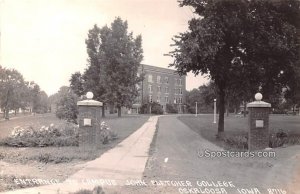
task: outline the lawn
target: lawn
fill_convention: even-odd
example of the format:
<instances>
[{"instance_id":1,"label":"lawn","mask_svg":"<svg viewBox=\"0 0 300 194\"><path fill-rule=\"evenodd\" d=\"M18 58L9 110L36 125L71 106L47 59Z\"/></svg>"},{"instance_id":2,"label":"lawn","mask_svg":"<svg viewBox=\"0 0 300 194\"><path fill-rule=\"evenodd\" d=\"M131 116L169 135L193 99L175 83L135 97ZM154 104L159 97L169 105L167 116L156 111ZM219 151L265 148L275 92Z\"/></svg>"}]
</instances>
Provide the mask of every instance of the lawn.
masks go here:
<instances>
[{"instance_id":1,"label":"lawn","mask_svg":"<svg viewBox=\"0 0 300 194\"><path fill-rule=\"evenodd\" d=\"M228 145L223 141L216 139L217 129L218 124L213 124L213 115L199 115L196 117L193 115L189 115L187 116L180 116L179 119L184 123L192 130L193 130L199 134L204 138L216 144L217 145L226 149L230 149L229 145ZM295 136L300 137L300 117L298 116L271 115L270 116L270 131L275 133L281 130L285 132L290 136ZM248 130L248 117L237 117L234 115L229 115L227 118L225 115L225 136L228 137L243 137L247 136Z\"/></svg>"}]
</instances>

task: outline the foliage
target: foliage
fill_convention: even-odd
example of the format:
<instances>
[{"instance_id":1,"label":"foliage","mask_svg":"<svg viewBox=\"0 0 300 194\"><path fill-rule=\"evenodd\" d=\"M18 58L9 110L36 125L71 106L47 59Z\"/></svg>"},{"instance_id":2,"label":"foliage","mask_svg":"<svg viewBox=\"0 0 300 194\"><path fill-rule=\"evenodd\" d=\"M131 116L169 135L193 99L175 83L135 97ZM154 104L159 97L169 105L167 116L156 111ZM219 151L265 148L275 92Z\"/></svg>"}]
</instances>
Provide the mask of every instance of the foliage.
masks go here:
<instances>
[{"instance_id":1,"label":"foliage","mask_svg":"<svg viewBox=\"0 0 300 194\"><path fill-rule=\"evenodd\" d=\"M178 113L178 111L174 105L172 104L166 104L166 112L169 113Z\"/></svg>"},{"instance_id":2,"label":"foliage","mask_svg":"<svg viewBox=\"0 0 300 194\"><path fill-rule=\"evenodd\" d=\"M26 89L25 83L23 77L17 70L13 69L9 69L3 68L0 65L0 98L1 108L7 110L5 111L14 110L20 108L25 108L26 104L24 100Z\"/></svg>"},{"instance_id":3,"label":"foliage","mask_svg":"<svg viewBox=\"0 0 300 194\"><path fill-rule=\"evenodd\" d=\"M37 185L31 182L27 182L27 184L16 184L14 180L17 179L29 180L34 178L35 177L23 176L17 176L9 174L0 174L0 179L2 183L1 182L0 192L4 192L16 190L26 188L33 187Z\"/></svg>"},{"instance_id":4,"label":"foliage","mask_svg":"<svg viewBox=\"0 0 300 194\"><path fill-rule=\"evenodd\" d=\"M31 127L25 128L17 127L11 132L10 136L1 140L0 144L5 146L24 147L35 147L58 146L79 146L79 127L72 123L65 123L58 126L52 124L47 127L43 126L39 129L35 129ZM112 131L105 122L99 123L98 134L97 136L102 144L106 144L118 138L116 132ZM41 155L38 157L38 161L49 161L53 162L62 161L67 161L68 159L61 157L54 157L56 158L51 157L47 155Z\"/></svg>"},{"instance_id":5,"label":"foliage","mask_svg":"<svg viewBox=\"0 0 300 194\"><path fill-rule=\"evenodd\" d=\"M300 143L300 135L298 134L288 133L281 129L277 130L270 135L269 144L270 147L272 148L281 147L285 145L299 145Z\"/></svg>"},{"instance_id":6,"label":"foliage","mask_svg":"<svg viewBox=\"0 0 300 194\"><path fill-rule=\"evenodd\" d=\"M122 106L131 107L132 103L138 94L136 86L142 79L137 76L138 68L143 58L142 41L141 36L133 37L133 34L128 32L128 26L127 22L118 17L113 22L110 27L106 26L99 28L96 24L89 32L86 41L88 57L88 66L83 75L76 73L72 75L71 82L71 87L76 94L80 95L84 92L91 91L94 93L95 99L105 103L114 104L119 109L118 116L122 116L120 110Z\"/></svg>"},{"instance_id":7,"label":"foliage","mask_svg":"<svg viewBox=\"0 0 300 194\"><path fill-rule=\"evenodd\" d=\"M82 76L80 72L74 72L76 73L72 74L70 81L70 87L75 94L79 96L85 95L84 94L84 90Z\"/></svg>"},{"instance_id":8,"label":"foliage","mask_svg":"<svg viewBox=\"0 0 300 194\"><path fill-rule=\"evenodd\" d=\"M100 127L98 132L99 134L100 140L102 143L103 144L108 144L109 142L114 140L118 138L117 134L115 133L117 132L112 131L104 121L102 123L101 121Z\"/></svg>"},{"instance_id":9,"label":"foliage","mask_svg":"<svg viewBox=\"0 0 300 194\"><path fill-rule=\"evenodd\" d=\"M15 114L19 108L24 110L29 108L33 111L39 113L44 113L48 111L48 97L46 93L40 90L39 86L33 82L29 82L25 81L21 73L14 69L7 69L0 66L0 107L4 110L6 114L5 115L7 119L9 110L15 110Z\"/></svg>"},{"instance_id":10,"label":"foliage","mask_svg":"<svg viewBox=\"0 0 300 194\"><path fill-rule=\"evenodd\" d=\"M222 137L222 141L224 141L230 149L241 150L247 150L248 148L248 138L247 136L237 135L225 135Z\"/></svg>"},{"instance_id":11,"label":"foliage","mask_svg":"<svg viewBox=\"0 0 300 194\"><path fill-rule=\"evenodd\" d=\"M148 105L149 104L146 103L142 104L139 110L139 114L147 114L148 112Z\"/></svg>"},{"instance_id":12,"label":"foliage","mask_svg":"<svg viewBox=\"0 0 300 194\"><path fill-rule=\"evenodd\" d=\"M75 192L76 193L71 193L74 194L105 194L105 193L101 187L99 186L96 187L92 190L83 189Z\"/></svg>"},{"instance_id":13,"label":"foliage","mask_svg":"<svg viewBox=\"0 0 300 194\"><path fill-rule=\"evenodd\" d=\"M47 127L43 126L39 129L34 129L31 127L26 128L16 127L12 132L9 137L5 138L1 140L1 144L6 146L25 147L34 147L57 146L78 146L78 126L71 123L67 123L65 124L56 126L52 124Z\"/></svg>"},{"instance_id":14,"label":"foliage","mask_svg":"<svg viewBox=\"0 0 300 194\"><path fill-rule=\"evenodd\" d=\"M152 102L151 105L151 113L154 114L159 114L157 115L162 114L163 114L163 110L160 104L156 102Z\"/></svg>"},{"instance_id":15,"label":"foliage","mask_svg":"<svg viewBox=\"0 0 300 194\"><path fill-rule=\"evenodd\" d=\"M267 101L271 99L272 95L280 93L282 87L290 88L295 82L295 73L294 69L299 65L299 41L294 19L298 18L300 11L299 1L293 0L286 1L282 0L276 2L268 1L225 0L221 1L217 0L202 0L196 1L184 0L179 2L181 6L191 6L195 9L195 13L200 16L189 21L189 31L180 34L173 39L176 47L174 51L170 52L170 56L174 57L174 64L170 64L175 67L180 74L185 74L191 71L195 74L208 74L211 79L216 84L218 95L219 116L218 133L222 134L224 130L225 92L233 94L237 92L244 102L251 99L261 85L263 96Z\"/></svg>"},{"instance_id":16,"label":"foliage","mask_svg":"<svg viewBox=\"0 0 300 194\"><path fill-rule=\"evenodd\" d=\"M66 163L71 161L71 158L64 156L54 156L48 153L41 153L35 160L42 163L56 163L54 164L62 163Z\"/></svg>"},{"instance_id":17,"label":"foliage","mask_svg":"<svg viewBox=\"0 0 300 194\"><path fill-rule=\"evenodd\" d=\"M201 113L208 112L212 112L213 110L213 101L216 97L216 91L215 86L213 82L209 82L208 84L204 84L202 85L197 89L193 89L192 91L188 92L187 91L186 99L188 111L191 113L195 113L196 107L196 103L197 101L197 105L198 113L203 112Z\"/></svg>"},{"instance_id":18,"label":"foliage","mask_svg":"<svg viewBox=\"0 0 300 194\"><path fill-rule=\"evenodd\" d=\"M151 107L151 114L163 114L163 110L160 104L156 102L152 102L150 103L146 103L142 104L141 108L140 109L140 114L150 114L150 105Z\"/></svg>"},{"instance_id":19,"label":"foliage","mask_svg":"<svg viewBox=\"0 0 300 194\"><path fill-rule=\"evenodd\" d=\"M63 119L69 122L75 123L76 125L77 121L77 116L78 112L77 107L77 101L78 97L74 94L72 90L71 90L67 87L61 87L58 93L58 100L56 104L57 106L56 112L56 116L61 119Z\"/></svg>"}]
</instances>

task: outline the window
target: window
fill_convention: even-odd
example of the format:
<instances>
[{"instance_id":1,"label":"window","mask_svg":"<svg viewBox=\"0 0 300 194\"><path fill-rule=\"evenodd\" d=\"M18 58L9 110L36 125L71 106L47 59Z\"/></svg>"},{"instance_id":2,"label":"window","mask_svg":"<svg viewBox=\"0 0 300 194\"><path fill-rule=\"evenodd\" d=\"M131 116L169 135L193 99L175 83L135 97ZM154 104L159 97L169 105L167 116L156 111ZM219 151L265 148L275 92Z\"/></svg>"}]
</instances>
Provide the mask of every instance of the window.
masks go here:
<instances>
[{"instance_id":1,"label":"window","mask_svg":"<svg viewBox=\"0 0 300 194\"><path fill-rule=\"evenodd\" d=\"M165 77L165 83L169 84L167 83L169 83L169 78L167 77Z\"/></svg>"},{"instance_id":2,"label":"window","mask_svg":"<svg viewBox=\"0 0 300 194\"><path fill-rule=\"evenodd\" d=\"M174 104L177 104L177 98L174 98Z\"/></svg>"},{"instance_id":3,"label":"window","mask_svg":"<svg viewBox=\"0 0 300 194\"><path fill-rule=\"evenodd\" d=\"M161 86L157 86L157 92L160 93L161 91Z\"/></svg>"},{"instance_id":4,"label":"window","mask_svg":"<svg viewBox=\"0 0 300 194\"><path fill-rule=\"evenodd\" d=\"M168 93L169 92L169 88L167 87L165 87L165 93Z\"/></svg>"},{"instance_id":5,"label":"window","mask_svg":"<svg viewBox=\"0 0 300 194\"><path fill-rule=\"evenodd\" d=\"M182 94L182 88L179 88L179 94Z\"/></svg>"},{"instance_id":6,"label":"window","mask_svg":"<svg viewBox=\"0 0 300 194\"><path fill-rule=\"evenodd\" d=\"M152 75L150 73L148 76L148 82L152 83L153 82Z\"/></svg>"},{"instance_id":7,"label":"window","mask_svg":"<svg viewBox=\"0 0 300 194\"><path fill-rule=\"evenodd\" d=\"M182 85L182 79L179 79L179 85Z\"/></svg>"},{"instance_id":8,"label":"window","mask_svg":"<svg viewBox=\"0 0 300 194\"><path fill-rule=\"evenodd\" d=\"M168 103L169 103L169 99L168 96L165 96L165 102Z\"/></svg>"},{"instance_id":9,"label":"window","mask_svg":"<svg viewBox=\"0 0 300 194\"><path fill-rule=\"evenodd\" d=\"M153 102L152 95L149 95L149 102L152 103Z\"/></svg>"},{"instance_id":10,"label":"window","mask_svg":"<svg viewBox=\"0 0 300 194\"><path fill-rule=\"evenodd\" d=\"M174 91L175 94L177 94L177 88L175 88Z\"/></svg>"},{"instance_id":11,"label":"window","mask_svg":"<svg viewBox=\"0 0 300 194\"><path fill-rule=\"evenodd\" d=\"M157 83L161 83L161 76L158 75L157 78Z\"/></svg>"},{"instance_id":12,"label":"window","mask_svg":"<svg viewBox=\"0 0 300 194\"><path fill-rule=\"evenodd\" d=\"M149 93L152 93L152 85L150 85L148 86L149 90Z\"/></svg>"},{"instance_id":13,"label":"window","mask_svg":"<svg viewBox=\"0 0 300 194\"><path fill-rule=\"evenodd\" d=\"M179 98L179 103L182 104L182 97Z\"/></svg>"}]
</instances>

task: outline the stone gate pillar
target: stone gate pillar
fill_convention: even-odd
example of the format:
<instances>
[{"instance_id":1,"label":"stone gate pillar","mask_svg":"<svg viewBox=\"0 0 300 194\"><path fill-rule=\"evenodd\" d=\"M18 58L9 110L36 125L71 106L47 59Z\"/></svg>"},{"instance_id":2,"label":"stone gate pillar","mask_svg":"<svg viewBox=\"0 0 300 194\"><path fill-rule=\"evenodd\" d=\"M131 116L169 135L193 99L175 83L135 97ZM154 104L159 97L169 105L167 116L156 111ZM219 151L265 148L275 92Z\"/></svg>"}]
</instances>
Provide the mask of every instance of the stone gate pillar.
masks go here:
<instances>
[{"instance_id":1,"label":"stone gate pillar","mask_svg":"<svg viewBox=\"0 0 300 194\"><path fill-rule=\"evenodd\" d=\"M248 149L251 150L255 150L264 149L268 147L269 147L269 114L271 106L271 104L261 101L262 97L263 96L259 93L258 92L255 96L256 101L247 104L247 107L249 111L249 122L248 143Z\"/></svg>"},{"instance_id":2,"label":"stone gate pillar","mask_svg":"<svg viewBox=\"0 0 300 194\"><path fill-rule=\"evenodd\" d=\"M79 114L78 118L79 124L79 146L85 148L89 149L91 148L92 149L97 147L99 143L96 138L97 136L97 129L98 129L100 125L101 113L101 108L103 105L103 103L98 101L92 100L93 96L93 92L88 92L86 96L87 96L87 100L85 100L77 102L78 110Z\"/></svg>"}]
</instances>

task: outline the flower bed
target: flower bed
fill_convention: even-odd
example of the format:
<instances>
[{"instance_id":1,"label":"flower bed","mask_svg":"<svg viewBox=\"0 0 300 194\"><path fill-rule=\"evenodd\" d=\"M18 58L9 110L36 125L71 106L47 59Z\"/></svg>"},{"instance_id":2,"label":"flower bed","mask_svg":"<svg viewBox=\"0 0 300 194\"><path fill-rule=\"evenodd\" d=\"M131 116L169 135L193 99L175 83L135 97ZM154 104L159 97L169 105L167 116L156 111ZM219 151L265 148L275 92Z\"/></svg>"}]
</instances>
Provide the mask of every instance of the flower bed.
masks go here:
<instances>
[{"instance_id":1,"label":"flower bed","mask_svg":"<svg viewBox=\"0 0 300 194\"><path fill-rule=\"evenodd\" d=\"M25 128L19 127L14 128L10 136L2 140L1 143L2 145L20 147L34 147L57 146L78 146L78 126L74 124L70 123L64 123L66 124L56 125L52 124L49 126L43 126L39 129L35 129L32 127Z\"/></svg>"},{"instance_id":2,"label":"flower bed","mask_svg":"<svg viewBox=\"0 0 300 194\"><path fill-rule=\"evenodd\" d=\"M79 129L78 125L71 123L63 123L65 124L57 125L52 124L49 126L43 126L39 129L35 129L32 127L25 128L19 127L14 128L10 136L2 140L1 140L0 144L5 146L24 147L35 147L58 146L79 146L79 132L78 134ZM108 143L108 142L117 138L117 134L110 130L110 129L104 121L99 125L100 135L100 140L104 144Z\"/></svg>"}]
</instances>

